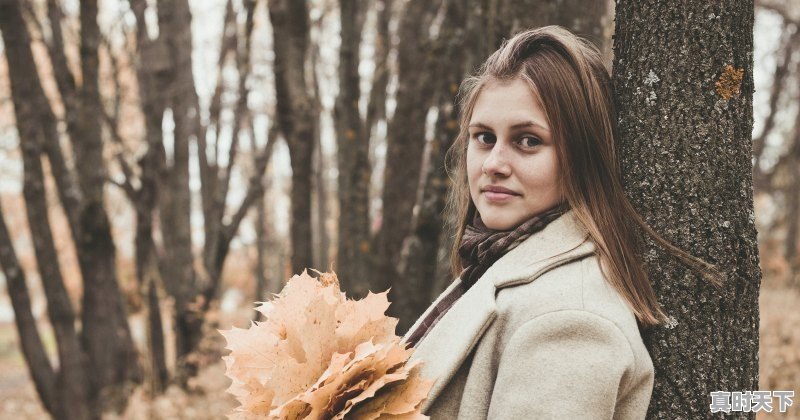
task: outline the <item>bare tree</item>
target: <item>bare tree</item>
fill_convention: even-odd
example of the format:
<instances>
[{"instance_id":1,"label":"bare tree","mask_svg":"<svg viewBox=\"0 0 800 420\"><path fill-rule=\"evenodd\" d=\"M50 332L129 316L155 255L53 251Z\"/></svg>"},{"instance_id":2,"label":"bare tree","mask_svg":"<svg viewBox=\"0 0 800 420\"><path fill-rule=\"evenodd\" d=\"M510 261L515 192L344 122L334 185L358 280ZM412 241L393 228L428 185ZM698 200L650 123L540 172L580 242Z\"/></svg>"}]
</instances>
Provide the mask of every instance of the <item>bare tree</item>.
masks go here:
<instances>
[{"instance_id":1,"label":"bare tree","mask_svg":"<svg viewBox=\"0 0 800 420\"><path fill-rule=\"evenodd\" d=\"M401 282L398 271L402 244L406 236L410 233L413 210L421 180L423 155L425 148L425 121L432 102L431 91L434 84L432 68L433 64L432 40L429 30L441 5L440 1L412 0L406 3L399 18L397 54L397 90L395 95L396 105L394 114L388 124L386 162L383 179L381 224L375 238L374 254L375 258L374 271L380 275L375 277L384 283L373 285L379 289L385 289ZM411 297L400 294L393 288L391 300L397 303L388 310L394 315L404 305L399 301Z\"/></svg>"},{"instance_id":2,"label":"bare tree","mask_svg":"<svg viewBox=\"0 0 800 420\"><path fill-rule=\"evenodd\" d=\"M226 204L234 167L237 161L240 132L252 134L252 123L247 104L247 80L251 72L250 48L256 2L248 0L243 3L244 23L240 29L236 22L237 12L231 1L227 2L218 64L220 74L233 56L239 80L235 90L237 99L233 107L232 135L226 165L221 164L220 153L224 84L220 75L211 100L208 123L199 120L199 104L191 66L191 15L187 1L165 2L158 8L159 35L154 39L148 38L144 15L148 4L142 0L133 0L132 7L137 18L138 56L141 64L137 71L143 112L147 123L148 152L140 162L143 188L153 182L165 190L153 193L159 198L152 200L150 192L142 191L129 195L137 208L142 207L140 221L147 221L156 203L160 220L159 227L164 238L164 248L156 253L158 270L168 293L175 299L176 348L180 368L176 379L182 384L199 368L190 356L201 339L205 313L218 298L223 264L229 252L230 243L247 213L263 193L263 175L270 158L274 136L269 135L267 146L253 154L253 165L243 201L226 216ZM189 219L192 199L189 187L189 143L197 141L205 238L199 273L195 268ZM161 123L167 109L171 110L175 125L172 157L167 159ZM152 244L152 227L142 226L143 243ZM134 191L127 178L125 191ZM207 141L210 133L214 143L209 145Z\"/></svg>"},{"instance_id":3,"label":"bare tree","mask_svg":"<svg viewBox=\"0 0 800 420\"><path fill-rule=\"evenodd\" d=\"M671 317L671 324L643 332L655 366L655 386L648 414L649 418L723 418L709 412L710 391L758 390L759 288L761 278L753 211L751 152L753 74L753 1L727 0L713 4L701 1L655 3L621 0L616 5L614 80L619 119L619 133L623 180L634 204L650 225L672 242L718 266L728 276L725 286L718 290L677 263L654 245L649 243L645 261L661 305ZM742 417L755 418L755 413L742 413Z\"/></svg>"},{"instance_id":4,"label":"bare tree","mask_svg":"<svg viewBox=\"0 0 800 420\"><path fill-rule=\"evenodd\" d=\"M15 310L15 320L22 344L22 350L36 388L46 410L53 415L79 419L90 418L92 385L87 374L88 362L75 327L75 314L58 265L51 262L58 261L48 216L44 176L42 165L43 144L53 135L57 135L55 118L40 83L30 48L30 39L17 1L0 1L0 24L9 65L9 75L23 160L24 181L23 194L37 262L47 301L48 316L56 337L59 369L54 368L46 354L31 307L25 277L18 261L4 220L0 221L0 261L9 286L9 295Z\"/></svg>"},{"instance_id":5,"label":"bare tree","mask_svg":"<svg viewBox=\"0 0 800 420\"><path fill-rule=\"evenodd\" d=\"M277 119L280 129L288 144L292 167L291 212L292 271L298 273L311 266L312 262L311 212L311 165L313 160L314 138L318 123L318 114L317 103L313 96L314 89L311 85L307 60L309 44L309 17L305 0L269 0L268 4L270 18L273 28L275 57L274 66L277 101Z\"/></svg>"},{"instance_id":6,"label":"bare tree","mask_svg":"<svg viewBox=\"0 0 800 420\"><path fill-rule=\"evenodd\" d=\"M369 159L369 134L359 113L359 99L361 95L359 71L359 53L366 13L364 0L340 0L340 30L341 42L339 52L339 92L336 100L334 112L337 137L337 146L339 213L338 249L336 270L342 280L342 285L350 293L357 296L365 296L370 286L370 257L369 186L371 171Z\"/></svg>"},{"instance_id":7,"label":"bare tree","mask_svg":"<svg viewBox=\"0 0 800 420\"><path fill-rule=\"evenodd\" d=\"M31 49L31 37L25 24L21 2L9 0L2 2L2 23L18 129L26 174L24 191L39 269L45 287L50 319L57 336L60 368L56 375L56 397L44 404L53 413L82 418L99 415L99 409L123 407L126 401L128 385L142 379L117 281L114 245L104 204L103 188L106 178L102 157L101 116L98 83L98 54L99 34L96 3L90 2L80 3L81 85L76 85L71 73L57 74L56 80L63 104L77 106L66 113L67 127L76 164L74 170L67 165L61 146L56 117L43 90ZM75 329L75 315L66 293L57 260L48 218L40 153L47 156L54 174L58 196L64 209L75 245L84 287L80 332ZM60 68L64 56L60 33L60 20L53 23L53 35L48 47L55 68ZM56 3L48 3L51 19L60 17ZM34 26L39 25L35 15L29 14ZM42 393L43 400L53 396L49 393Z\"/></svg>"}]
</instances>

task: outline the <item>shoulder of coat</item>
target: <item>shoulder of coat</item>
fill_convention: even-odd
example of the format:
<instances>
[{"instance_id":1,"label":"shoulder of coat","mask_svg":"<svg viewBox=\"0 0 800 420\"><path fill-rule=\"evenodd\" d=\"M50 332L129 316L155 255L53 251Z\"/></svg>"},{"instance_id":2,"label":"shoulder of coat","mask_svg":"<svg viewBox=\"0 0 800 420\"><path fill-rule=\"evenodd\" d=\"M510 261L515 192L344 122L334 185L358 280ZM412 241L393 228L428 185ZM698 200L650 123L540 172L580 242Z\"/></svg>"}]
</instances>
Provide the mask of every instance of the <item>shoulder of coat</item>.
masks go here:
<instances>
[{"instance_id":1,"label":"shoulder of coat","mask_svg":"<svg viewBox=\"0 0 800 420\"><path fill-rule=\"evenodd\" d=\"M610 320L623 329L638 329L633 313L621 296L610 286L602 273L597 255L593 254L558 266L539 275L532 281L497 290L496 307L501 318L533 319L549 312L565 310L582 310Z\"/></svg>"}]
</instances>

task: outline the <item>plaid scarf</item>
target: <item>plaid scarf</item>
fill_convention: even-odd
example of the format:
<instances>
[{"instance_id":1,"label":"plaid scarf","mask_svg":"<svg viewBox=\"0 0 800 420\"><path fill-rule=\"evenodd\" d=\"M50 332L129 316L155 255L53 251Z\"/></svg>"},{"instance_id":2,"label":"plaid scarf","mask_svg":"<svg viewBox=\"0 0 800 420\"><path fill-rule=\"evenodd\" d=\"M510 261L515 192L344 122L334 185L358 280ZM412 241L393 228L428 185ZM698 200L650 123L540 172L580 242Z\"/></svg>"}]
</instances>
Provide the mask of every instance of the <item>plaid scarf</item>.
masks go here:
<instances>
[{"instance_id":1,"label":"plaid scarf","mask_svg":"<svg viewBox=\"0 0 800 420\"><path fill-rule=\"evenodd\" d=\"M512 230L504 231L498 231L490 229L483 223L480 214L476 211L471 224L467 225L458 251L463 269L460 278L465 283L467 288L471 287L488 269L496 260L533 234L541 230L551 222L570 209L566 203L551 208L546 211L532 217Z\"/></svg>"},{"instance_id":2,"label":"plaid scarf","mask_svg":"<svg viewBox=\"0 0 800 420\"><path fill-rule=\"evenodd\" d=\"M533 234L542 230L551 222L566 212L570 209L568 203L562 203L532 217L512 230L504 231L498 231L490 229L485 225L476 211L471 224L467 225L458 250L462 265L464 269L459 277L461 281L459 286L450 291L448 295L444 296L406 341L414 347L422 339L447 311L488 269L494 263L501 257Z\"/></svg>"}]
</instances>

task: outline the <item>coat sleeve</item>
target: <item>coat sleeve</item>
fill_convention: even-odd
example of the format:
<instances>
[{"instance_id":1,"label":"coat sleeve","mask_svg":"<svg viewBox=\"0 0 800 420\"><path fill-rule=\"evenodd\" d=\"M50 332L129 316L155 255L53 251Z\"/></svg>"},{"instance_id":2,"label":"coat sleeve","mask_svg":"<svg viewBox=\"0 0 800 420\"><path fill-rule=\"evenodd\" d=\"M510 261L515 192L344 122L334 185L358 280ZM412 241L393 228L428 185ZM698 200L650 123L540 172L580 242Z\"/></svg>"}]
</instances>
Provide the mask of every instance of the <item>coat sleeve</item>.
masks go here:
<instances>
[{"instance_id":1,"label":"coat sleeve","mask_svg":"<svg viewBox=\"0 0 800 420\"><path fill-rule=\"evenodd\" d=\"M635 366L633 351L626 337L614 323L596 314L579 310L562 310L541 315L525 323L514 332L503 351L499 363L498 372L489 407L488 419L566 418L573 419L612 419L624 375L630 375Z\"/></svg>"}]
</instances>

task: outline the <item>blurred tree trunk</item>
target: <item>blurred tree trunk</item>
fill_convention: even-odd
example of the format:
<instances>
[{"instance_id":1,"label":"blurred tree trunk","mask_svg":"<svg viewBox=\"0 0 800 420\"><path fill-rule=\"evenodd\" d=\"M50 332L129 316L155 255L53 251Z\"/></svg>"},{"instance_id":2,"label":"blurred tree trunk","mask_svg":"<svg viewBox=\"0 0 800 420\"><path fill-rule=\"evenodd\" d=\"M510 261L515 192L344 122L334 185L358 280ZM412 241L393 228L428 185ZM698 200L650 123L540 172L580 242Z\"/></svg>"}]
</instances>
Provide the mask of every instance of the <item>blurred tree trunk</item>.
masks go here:
<instances>
[{"instance_id":1,"label":"blurred tree trunk","mask_svg":"<svg viewBox=\"0 0 800 420\"><path fill-rule=\"evenodd\" d=\"M382 207L380 227L375 237L374 255L375 289L382 290L406 280L399 278L400 253L404 239L410 233L413 210L421 180L423 153L426 145L425 127L428 110L433 105L432 90L434 80L432 76L433 59L430 28L442 1L410 0L405 5L401 15L398 29L397 62L397 75L396 108L388 124L386 162L383 178ZM393 303L411 296L403 296L393 287L390 298ZM396 304L389 308L389 313L396 317L395 311L405 304Z\"/></svg>"},{"instance_id":2,"label":"blurred tree trunk","mask_svg":"<svg viewBox=\"0 0 800 420\"><path fill-rule=\"evenodd\" d=\"M371 213L373 197L382 197L382 187L380 183L373 180L375 173L382 173L383 168L378 166L377 149L385 146L386 136L378 132L378 123L386 120L386 112L387 90L390 75L389 62L389 53L391 46L391 37L389 31L389 24L393 14L393 0L375 0L373 4L377 14L376 18L375 37L373 44L374 71L372 77L366 116L364 123L364 131L370 140L369 159L371 177L369 181L370 201L368 209L370 213L370 227L371 243L370 248L374 250L376 228L375 220L381 216ZM370 262L371 266L375 263L374 259ZM369 258L375 258L371 254Z\"/></svg>"},{"instance_id":3,"label":"blurred tree trunk","mask_svg":"<svg viewBox=\"0 0 800 420\"><path fill-rule=\"evenodd\" d=\"M562 26L579 35L593 42L602 52L605 48L607 41L604 31L604 19L608 14L608 2L601 0L495 0L494 9L490 9L487 17L492 21L491 26L494 30L496 43L521 31L531 28L552 25Z\"/></svg>"},{"instance_id":4,"label":"blurred tree trunk","mask_svg":"<svg viewBox=\"0 0 800 420\"><path fill-rule=\"evenodd\" d=\"M223 265L230 249L230 244L242 220L252 206L263 193L262 177L271 153L272 137L268 135L268 141L264 149L259 151L255 149L252 157L254 166L249 181L244 199L234 213L230 221L225 222L226 204L230 189L233 168L236 163L241 129L252 135L252 121L251 114L247 107L248 95L247 82L251 73L250 54L251 38L254 25L254 12L256 0L247 0L243 2L245 18L243 37L234 25L236 67L239 79L236 94L237 99L233 112L233 122L230 147L228 151L227 163L223 173L218 173L221 169L217 160L213 173L217 175L207 178L208 183L218 183L211 189L217 192L213 201L215 210L204 216L212 219L213 223L207 226L206 236L207 240L204 258L204 266L211 282L204 290L204 310L207 310L211 301L218 299L221 285ZM215 140L217 147L220 142L218 136ZM235 24L235 18L231 22Z\"/></svg>"},{"instance_id":5,"label":"blurred tree trunk","mask_svg":"<svg viewBox=\"0 0 800 420\"><path fill-rule=\"evenodd\" d=\"M330 248L330 238L327 231L327 221L330 216L328 201L328 192L326 176L325 174L328 166L327 159L321 147L321 138L318 126L315 136L315 147L314 151L312 172L313 182L312 187L314 192L313 197L314 208L312 213L313 219L314 255L314 262L313 267L321 271L326 271L330 264L329 250Z\"/></svg>"},{"instance_id":6,"label":"blurred tree trunk","mask_svg":"<svg viewBox=\"0 0 800 420\"><path fill-rule=\"evenodd\" d=\"M330 159L325 154L322 148L321 125L316 123L314 134L314 145L312 168L312 213L313 261L313 267L322 271L327 271L332 264L329 253L331 240L327 227L327 221L331 215L329 209L329 187L326 174ZM315 103L315 108L321 111L322 107L318 72L321 50L321 39L316 39L309 50L312 79L313 96ZM322 31L322 16L312 22L310 32L316 31L319 35Z\"/></svg>"},{"instance_id":7,"label":"blurred tree trunk","mask_svg":"<svg viewBox=\"0 0 800 420\"><path fill-rule=\"evenodd\" d=\"M105 170L102 155L102 107L99 96L97 47L99 43L96 3L85 2L80 5L80 48L81 85L76 87L70 73L57 75L56 82L65 105L77 106L67 113L67 130L72 140L78 183L74 183L72 170L67 166L60 144L56 118L42 88L30 48L31 39L21 13L19 1L3 1L3 28L15 109L26 176L24 191L39 269L46 292L50 319L57 336L60 370L56 375L57 402L44 403L57 415L81 418L99 415L100 410L108 408L121 409L125 404L129 382L140 382L141 373L116 278L115 251L104 203ZM54 176L59 198L66 214L74 242L83 281L82 327L79 340L74 324L75 315L63 284L57 260L47 215L41 159L42 151L47 154ZM63 54L63 46L60 42L60 22L56 20L48 50L57 69ZM50 16L54 16L54 3L49 3Z\"/></svg>"},{"instance_id":8,"label":"blurred tree trunk","mask_svg":"<svg viewBox=\"0 0 800 420\"><path fill-rule=\"evenodd\" d=\"M785 86L787 77L790 73L790 68L793 62L792 57L800 42L800 30L796 30L793 34L789 35L788 25L784 25L782 29L783 33L778 49L777 63L772 78L772 84L770 89L769 110L760 133L753 140L754 174L754 189L759 190L767 190L771 188L769 174L764 171L761 164L761 160L766 144L766 140L775 127L776 117L780 110L779 101L786 92Z\"/></svg>"},{"instance_id":9,"label":"blurred tree trunk","mask_svg":"<svg viewBox=\"0 0 800 420\"><path fill-rule=\"evenodd\" d=\"M399 319L398 330L405 332L430 303L431 291L436 285L439 248L442 242L453 243L445 238L447 220L443 217L447 192L451 183L445 168L445 156L458 134L459 123L456 97L461 81L476 62L476 56L470 46L477 32L470 24L476 21L469 16L469 2L464 0L449 0L433 54L436 58L435 67L436 86L434 91L438 113L434 137L429 143L424 165L423 186L418 199L419 211L414 215L411 234L405 238L399 267L400 279L394 286L397 295L405 297L395 304Z\"/></svg>"},{"instance_id":10,"label":"blurred tree trunk","mask_svg":"<svg viewBox=\"0 0 800 420\"><path fill-rule=\"evenodd\" d=\"M309 45L309 17L305 0L269 0L268 5L273 31L275 85L277 100L277 120L281 131L288 144L292 167L291 214L292 272L299 273L311 266L313 257L311 227L311 182L314 140L319 114L313 94L314 90L309 83L307 60Z\"/></svg>"},{"instance_id":11,"label":"blurred tree trunk","mask_svg":"<svg viewBox=\"0 0 800 420\"><path fill-rule=\"evenodd\" d=\"M367 107L366 117L363 130L366 137L370 138L376 123L386 117L386 97L389 78L388 58L390 47L389 23L392 17L393 0L375 0L371 5L377 10L373 58L375 65Z\"/></svg>"},{"instance_id":12,"label":"blurred tree trunk","mask_svg":"<svg viewBox=\"0 0 800 420\"><path fill-rule=\"evenodd\" d=\"M619 119L619 140L624 182L632 202L652 227L678 246L720 267L728 277L726 284L719 290L675 262L650 242L646 257L647 268L660 302L673 321L667 326L650 329L643 333L655 366L657 378L647 418L724 418L709 413L711 391L758 390L759 325L758 300L761 279L753 211L751 153L753 74L752 58L754 13L752 0L727 0L710 4L702 0L677 3L621 0L616 5L614 80ZM742 417L755 418L755 413L742 413Z\"/></svg>"},{"instance_id":13,"label":"blurred tree trunk","mask_svg":"<svg viewBox=\"0 0 800 420\"><path fill-rule=\"evenodd\" d=\"M87 251L79 254L84 283L81 338L88 355L91 368L98 387L100 402L105 406L119 408L123 407L127 398L124 387L128 381L141 382L141 372L138 362L138 355L132 339L120 291L117 283L116 260L116 250L107 213L104 206L104 189L107 177L103 155L102 125L104 112L99 90L99 68L98 47L100 40L100 33L97 21L97 1L82 1L80 5L81 40L80 49L82 82L79 89L78 128L78 137L72 139L74 148L78 178L84 197L80 214L81 231L77 246Z\"/></svg>"},{"instance_id":14,"label":"blurred tree trunk","mask_svg":"<svg viewBox=\"0 0 800 420\"><path fill-rule=\"evenodd\" d=\"M145 297L147 307L150 386L153 393L161 393L168 386L169 375L166 363L165 342L158 291L159 287L164 287L162 262L157 253L153 237L154 227L154 212L159 201L159 175L162 170L161 165L165 160L163 144L162 120L165 107L165 89L170 62L162 36L154 40L149 39L144 18L146 6L145 0L135 0L130 4L136 18L136 55L142 59L136 68L140 105L145 121L144 133L147 150L138 163L140 168L139 188L135 189L128 179L126 190L136 212L135 231L135 259L137 277L139 281L141 294Z\"/></svg>"},{"instance_id":15,"label":"blurred tree trunk","mask_svg":"<svg viewBox=\"0 0 800 420\"><path fill-rule=\"evenodd\" d=\"M265 195L263 191L256 200L255 206L256 216L255 225L256 233L256 275L255 301L263 301L269 299L268 292L274 292L268 283L267 272L267 268L269 265L268 252L274 253L278 250L274 247L275 237L273 218L272 214L268 212L265 200ZM251 149L257 150L254 131L251 125L250 129ZM275 130L268 131L268 143L274 143ZM264 187L264 191L269 190L271 183L271 177L268 172L266 175L267 183ZM261 312L254 311L254 320L260 320Z\"/></svg>"},{"instance_id":16,"label":"blurred tree trunk","mask_svg":"<svg viewBox=\"0 0 800 420\"><path fill-rule=\"evenodd\" d=\"M229 222L224 220L233 166L236 162L240 129L253 132L247 108L247 79L250 73L250 39L252 32L255 1L242 2L245 15L244 31L239 31L232 2L228 1L223 21L224 29L218 65L221 73L229 55L235 54L239 80L237 91L238 99L233 109L232 140L226 166L222 167L219 160L223 83L220 75L211 103L209 124L204 126L199 120L199 105L192 70L191 14L187 1L165 2L158 7L159 36L154 39L148 37L145 19L146 1L134 0L132 6L136 19L139 62L143 63L137 70L143 111L147 125L148 152L140 162L143 187L136 191L126 179L126 189L134 202L142 225L149 224L154 200L159 207L160 223L165 249L156 260L167 291L175 300L175 334L178 363L177 379L182 385L198 368L187 356L195 350L201 338L205 314L218 297L223 265L228 254L230 243L251 206L263 191L262 178L271 154L271 140L265 148L253 154L254 172L248 182L244 200L233 210ZM191 195L189 188L189 142L197 141L205 235L201 272L195 271L190 225ZM175 127L172 137L172 159L167 159L161 124L167 106L171 109ZM153 246L149 227L141 226L141 256L145 258L147 247ZM158 199L151 199L151 192L143 188L157 179L166 192L152 192ZM213 152L214 162L208 159L209 146L205 138L215 129ZM154 355L162 354L162 349L153 348ZM244 42L239 42L240 32L244 32ZM161 366L153 366L154 372L161 372ZM159 343L158 336L153 336L153 343ZM157 334L155 325L151 325L153 333ZM154 313L151 319L154 323L157 318Z\"/></svg>"},{"instance_id":17,"label":"blurred tree trunk","mask_svg":"<svg viewBox=\"0 0 800 420\"><path fill-rule=\"evenodd\" d=\"M86 419L93 417L94 388L88 373L88 361L75 327L75 314L61 274L54 242L48 216L44 173L41 160L43 144L58 137L55 118L41 84L31 49L31 38L24 22L18 0L5 0L0 3L0 23L7 61L12 100L14 107L24 174L23 194L28 222L38 269L47 302L47 313L55 335L59 367L56 371L50 363L40 339L35 320L30 312L30 302L23 272L16 258L12 244L3 219L0 246L3 268L9 287L9 295L15 308L15 316L24 354L36 388L45 408L55 417Z\"/></svg>"},{"instance_id":18,"label":"blurred tree trunk","mask_svg":"<svg viewBox=\"0 0 800 420\"><path fill-rule=\"evenodd\" d=\"M369 137L359 113L360 83L359 70L359 52L366 12L364 0L340 0L340 15L341 41L339 53L339 90L334 109L337 143L339 218L338 246L336 270L344 290L354 296L365 296L370 287L370 279L375 277L370 272L370 257L369 189L371 174L369 155Z\"/></svg>"},{"instance_id":19,"label":"blurred tree trunk","mask_svg":"<svg viewBox=\"0 0 800 420\"><path fill-rule=\"evenodd\" d=\"M800 231L800 110L798 110L794 126L793 134L790 139L791 143L786 162L786 167L788 170L788 181L784 187L786 200L785 216L787 225L786 236L784 243L784 254L790 268L790 277L789 281L791 285L800 286L800 252L798 252L798 246Z\"/></svg>"},{"instance_id":20,"label":"blurred tree trunk","mask_svg":"<svg viewBox=\"0 0 800 420\"><path fill-rule=\"evenodd\" d=\"M178 370L176 374L179 383L185 383L186 379L196 373L196 366L188 361L187 357L197 346L202 336L202 322L200 284L193 262L191 227L191 193L189 185L189 150L190 136L195 135L199 109L193 74L191 56L192 51L191 26L192 18L188 0L172 0L158 2L159 37L163 36L164 45L171 62L166 74L166 104L171 109L174 125L171 156L167 156L166 151L158 153L166 159L161 162L160 183L163 191L158 202L160 227L163 236L166 263L164 277L166 288L175 300L175 324L176 356L178 360ZM163 142L158 146L164 148Z\"/></svg>"},{"instance_id":21,"label":"blurred tree trunk","mask_svg":"<svg viewBox=\"0 0 800 420\"><path fill-rule=\"evenodd\" d=\"M255 296L255 301L262 301L267 299L266 292L267 288L266 267L265 261L267 250L267 243L269 236L273 233L267 231L268 228L266 216L266 208L263 195L256 201L256 254L256 258L255 277L256 281ZM257 317L260 312L256 312Z\"/></svg>"},{"instance_id":22,"label":"blurred tree trunk","mask_svg":"<svg viewBox=\"0 0 800 420\"><path fill-rule=\"evenodd\" d=\"M33 384L45 410L53 416L63 416L67 414L67 410L62 409L62 403L60 399L61 390L57 388L57 373L50 362L46 351L33 313L25 275L15 251L11 236L8 230L3 211L0 209L0 264L6 281L8 293L14 312L14 317L22 353L27 365ZM80 418L87 409L85 397L74 401L76 418ZM73 336L74 340L77 344L77 337Z\"/></svg>"}]
</instances>

